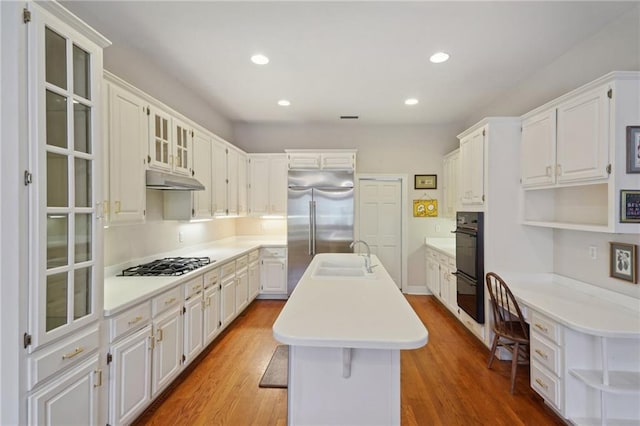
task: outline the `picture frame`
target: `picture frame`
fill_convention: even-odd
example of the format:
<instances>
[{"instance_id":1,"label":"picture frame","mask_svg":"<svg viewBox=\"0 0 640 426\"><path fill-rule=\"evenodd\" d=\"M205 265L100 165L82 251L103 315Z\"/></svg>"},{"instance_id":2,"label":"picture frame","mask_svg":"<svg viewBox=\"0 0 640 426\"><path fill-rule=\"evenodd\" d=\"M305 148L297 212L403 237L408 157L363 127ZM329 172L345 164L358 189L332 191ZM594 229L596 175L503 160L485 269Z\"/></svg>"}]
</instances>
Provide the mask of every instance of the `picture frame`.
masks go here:
<instances>
[{"instance_id":1,"label":"picture frame","mask_svg":"<svg viewBox=\"0 0 640 426\"><path fill-rule=\"evenodd\" d=\"M640 126L627 126L627 153L626 151L627 159L627 173L640 173Z\"/></svg>"},{"instance_id":2,"label":"picture frame","mask_svg":"<svg viewBox=\"0 0 640 426\"><path fill-rule=\"evenodd\" d=\"M637 282L637 245L625 243L610 242L610 277L611 277L623 280L636 284Z\"/></svg>"},{"instance_id":3,"label":"picture frame","mask_svg":"<svg viewBox=\"0 0 640 426\"><path fill-rule=\"evenodd\" d=\"M620 190L620 223L640 223L640 190L624 190Z\"/></svg>"},{"instance_id":4,"label":"picture frame","mask_svg":"<svg viewBox=\"0 0 640 426\"><path fill-rule=\"evenodd\" d=\"M433 199L427 200L413 200L413 217L438 217L438 204L437 200Z\"/></svg>"},{"instance_id":5,"label":"picture frame","mask_svg":"<svg viewBox=\"0 0 640 426\"><path fill-rule=\"evenodd\" d=\"M437 189L437 174L426 174L424 175L414 175L414 189Z\"/></svg>"}]
</instances>

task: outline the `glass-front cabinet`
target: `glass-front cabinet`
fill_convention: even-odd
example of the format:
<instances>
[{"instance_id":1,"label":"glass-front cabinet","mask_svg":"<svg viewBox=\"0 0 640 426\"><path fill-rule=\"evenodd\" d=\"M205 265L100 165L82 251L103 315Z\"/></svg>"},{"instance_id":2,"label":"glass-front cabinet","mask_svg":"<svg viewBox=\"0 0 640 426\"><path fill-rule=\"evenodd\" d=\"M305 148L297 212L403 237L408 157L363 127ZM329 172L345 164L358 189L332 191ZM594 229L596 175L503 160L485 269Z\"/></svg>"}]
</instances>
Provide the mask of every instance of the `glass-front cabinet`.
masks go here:
<instances>
[{"instance_id":1,"label":"glass-front cabinet","mask_svg":"<svg viewBox=\"0 0 640 426\"><path fill-rule=\"evenodd\" d=\"M30 296L29 351L78 329L98 319L101 311L103 273L101 231L101 151L101 102L102 46L109 43L92 30L86 30L86 35L59 19L59 13L49 13L30 2L31 18L28 29L29 109L30 113L29 170L25 172L25 185L29 186L30 247L29 268ZM98 44L89 37L100 40Z\"/></svg>"}]
</instances>

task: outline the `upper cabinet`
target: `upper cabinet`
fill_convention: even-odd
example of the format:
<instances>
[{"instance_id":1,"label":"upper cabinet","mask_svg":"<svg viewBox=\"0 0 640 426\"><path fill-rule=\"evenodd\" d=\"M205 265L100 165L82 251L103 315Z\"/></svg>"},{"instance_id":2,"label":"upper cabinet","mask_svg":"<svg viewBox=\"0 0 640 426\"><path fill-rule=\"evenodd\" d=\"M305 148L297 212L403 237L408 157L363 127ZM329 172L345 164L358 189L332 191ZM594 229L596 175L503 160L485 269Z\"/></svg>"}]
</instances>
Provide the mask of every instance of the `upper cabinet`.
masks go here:
<instances>
[{"instance_id":1,"label":"upper cabinet","mask_svg":"<svg viewBox=\"0 0 640 426\"><path fill-rule=\"evenodd\" d=\"M150 107L149 134L149 151L148 164L150 168L171 172L184 175L192 175L192 170L193 130L185 123L157 106L152 104Z\"/></svg>"},{"instance_id":2,"label":"upper cabinet","mask_svg":"<svg viewBox=\"0 0 640 426\"><path fill-rule=\"evenodd\" d=\"M356 165L356 151L347 149L343 150L337 149L335 150L286 150L289 170L346 170L355 171Z\"/></svg>"},{"instance_id":3,"label":"upper cabinet","mask_svg":"<svg viewBox=\"0 0 640 426\"><path fill-rule=\"evenodd\" d=\"M249 214L252 216L258 216L273 215L282 216L286 215L287 205L287 158L286 154L249 154Z\"/></svg>"},{"instance_id":4,"label":"upper cabinet","mask_svg":"<svg viewBox=\"0 0 640 426\"><path fill-rule=\"evenodd\" d=\"M443 160L443 168L444 180L443 184L444 198L444 206L442 210L442 217L455 218L458 209L459 197L459 184L460 168L459 164L460 154L460 150L458 149L446 155Z\"/></svg>"},{"instance_id":5,"label":"upper cabinet","mask_svg":"<svg viewBox=\"0 0 640 426\"><path fill-rule=\"evenodd\" d=\"M213 177L212 168L212 139L209 134L203 131L196 130L194 133L193 144L193 177L205 186L205 190L193 192L193 217L198 219L203 218L211 218L213 214L212 207L213 203L212 192Z\"/></svg>"},{"instance_id":6,"label":"upper cabinet","mask_svg":"<svg viewBox=\"0 0 640 426\"><path fill-rule=\"evenodd\" d=\"M522 185L526 188L539 187L559 184L603 180L609 177L609 137L608 133L610 100L609 96L614 96L610 84L606 84L529 116L523 120L521 157Z\"/></svg>"},{"instance_id":7,"label":"upper cabinet","mask_svg":"<svg viewBox=\"0 0 640 426\"><path fill-rule=\"evenodd\" d=\"M626 173L626 126L639 124L640 108L637 95L640 90L640 72L613 72L523 115L521 147L521 181L524 192L522 210L523 222L530 225L587 231L635 233L640 232L640 224L620 222L620 190L640 188L640 175Z\"/></svg>"},{"instance_id":8,"label":"upper cabinet","mask_svg":"<svg viewBox=\"0 0 640 426\"><path fill-rule=\"evenodd\" d=\"M485 158L485 139L487 135L486 127L480 127L467 134L459 135L460 141L460 181L459 186L461 205L483 205L485 198L484 190Z\"/></svg>"},{"instance_id":9,"label":"upper cabinet","mask_svg":"<svg viewBox=\"0 0 640 426\"><path fill-rule=\"evenodd\" d=\"M105 171L104 176L107 184L104 203L106 216L110 224L130 223L143 222L145 217L145 203L146 195L144 177L147 152L145 141L148 137L148 126L147 103L130 90L125 89L126 83L120 81L115 77L105 72L106 90L105 95L108 100L106 111L107 115L106 125L108 166Z\"/></svg>"}]
</instances>

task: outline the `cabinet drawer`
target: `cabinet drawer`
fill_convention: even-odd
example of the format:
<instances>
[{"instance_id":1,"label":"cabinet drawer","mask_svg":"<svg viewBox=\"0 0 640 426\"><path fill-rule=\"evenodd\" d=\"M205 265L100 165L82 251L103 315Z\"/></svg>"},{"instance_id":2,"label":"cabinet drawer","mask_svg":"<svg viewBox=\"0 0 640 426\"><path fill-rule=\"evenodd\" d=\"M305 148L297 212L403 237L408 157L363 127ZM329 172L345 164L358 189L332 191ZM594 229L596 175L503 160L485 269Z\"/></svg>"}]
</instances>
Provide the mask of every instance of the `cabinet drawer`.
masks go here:
<instances>
[{"instance_id":1,"label":"cabinet drawer","mask_svg":"<svg viewBox=\"0 0 640 426\"><path fill-rule=\"evenodd\" d=\"M126 311L109 320L110 342L113 342L121 336L132 330L137 329L149 321L151 317L151 308L149 303L147 302Z\"/></svg>"},{"instance_id":2,"label":"cabinet drawer","mask_svg":"<svg viewBox=\"0 0 640 426\"><path fill-rule=\"evenodd\" d=\"M160 313L183 302L182 291L181 293L182 287L176 287L176 288L165 293L152 299L152 315L155 316Z\"/></svg>"},{"instance_id":3,"label":"cabinet drawer","mask_svg":"<svg viewBox=\"0 0 640 426\"><path fill-rule=\"evenodd\" d=\"M546 402L550 403L560 410L561 406L561 395L560 390L561 380L548 372L541 366L537 362L533 361L531 366L530 383L532 388L545 399Z\"/></svg>"},{"instance_id":4,"label":"cabinet drawer","mask_svg":"<svg viewBox=\"0 0 640 426\"><path fill-rule=\"evenodd\" d=\"M544 366L557 376L561 378L560 359L561 350L557 346L551 343L547 343L542 339L538 338L537 333L533 333L531 337L531 358Z\"/></svg>"},{"instance_id":5,"label":"cabinet drawer","mask_svg":"<svg viewBox=\"0 0 640 426\"><path fill-rule=\"evenodd\" d=\"M235 262L231 262L226 264L221 267L221 279L223 280L227 277L235 274L236 266L235 267Z\"/></svg>"},{"instance_id":6,"label":"cabinet drawer","mask_svg":"<svg viewBox=\"0 0 640 426\"><path fill-rule=\"evenodd\" d=\"M537 312L533 311L531 314L531 325L532 333L536 333L547 338L553 342L558 344L562 344L562 339L561 329L560 325L556 323L552 320L542 315Z\"/></svg>"},{"instance_id":7,"label":"cabinet drawer","mask_svg":"<svg viewBox=\"0 0 640 426\"><path fill-rule=\"evenodd\" d=\"M184 300L188 299L199 292L203 290L203 277L202 275L192 280L191 280L184 284Z\"/></svg>"},{"instance_id":8,"label":"cabinet drawer","mask_svg":"<svg viewBox=\"0 0 640 426\"><path fill-rule=\"evenodd\" d=\"M286 257L286 248L281 248L270 247L266 248L262 248L262 256L265 257Z\"/></svg>"},{"instance_id":9,"label":"cabinet drawer","mask_svg":"<svg viewBox=\"0 0 640 426\"><path fill-rule=\"evenodd\" d=\"M426 252L427 257L431 258L437 261L438 261L439 256L437 251L431 249L427 249L427 254Z\"/></svg>"},{"instance_id":10,"label":"cabinet drawer","mask_svg":"<svg viewBox=\"0 0 640 426\"><path fill-rule=\"evenodd\" d=\"M259 257L259 250L255 250L251 252L248 254L249 263L254 263L252 262L258 261Z\"/></svg>"},{"instance_id":11,"label":"cabinet drawer","mask_svg":"<svg viewBox=\"0 0 640 426\"><path fill-rule=\"evenodd\" d=\"M246 269L248 264L248 256L242 256L242 257L237 259L236 262L236 271L239 271L243 269Z\"/></svg>"},{"instance_id":12,"label":"cabinet drawer","mask_svg":"<svg viewBox=\"0 0 640 426\"><path fill-rule=\"evenodd\" d=\"M97 324L88 329L77 333L70 337L45 349L38 351L28 358L28 390L32 389L38 384L61 370L66 368L85 358L99 348L100 342L99 329Z\"/></svg>"},{"instance_id":13,"label":"cabinet drawer","mask_svg":"<svg viewBox=\"0 0 640 426\"><path fill-rule=\"evenodd\" d=\"M208 272L204 275L204 288L208 288L216 285L219 283L220 275L220 268L217 268L213 270Z\"/></svg>"}]
</instances>

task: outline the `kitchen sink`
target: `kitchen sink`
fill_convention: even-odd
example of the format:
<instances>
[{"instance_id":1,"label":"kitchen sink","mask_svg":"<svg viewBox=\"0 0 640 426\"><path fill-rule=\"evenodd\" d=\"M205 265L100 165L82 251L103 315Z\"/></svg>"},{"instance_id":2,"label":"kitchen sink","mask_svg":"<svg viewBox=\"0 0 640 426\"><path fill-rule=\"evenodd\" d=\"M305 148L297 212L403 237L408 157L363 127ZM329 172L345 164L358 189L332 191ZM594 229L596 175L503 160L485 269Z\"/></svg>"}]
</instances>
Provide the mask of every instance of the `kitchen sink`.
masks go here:
<instances>
[{"instance_id":1,"label":"kitchen sink","mask_svg":"<svg viewBox=\"0 0 640 426\"><path fill-rule=\"evenodd\" d=\"M326 256L327 258L319 261L312 274L312 278L323 279L346 279L350 280L357 279L376 279L376 273L367 273L365 266L365 260L362 256L353 254L337 254Z\"/></svg>"}]
</instances>

